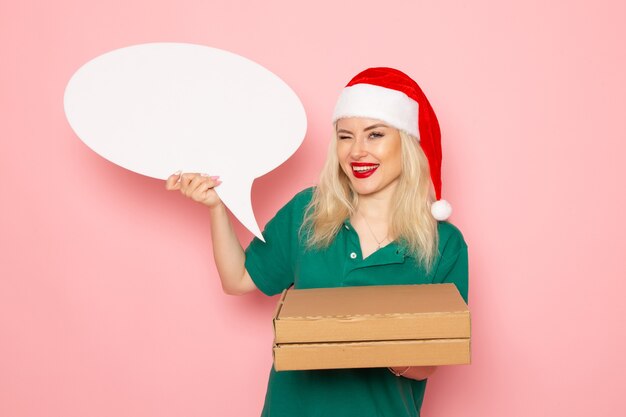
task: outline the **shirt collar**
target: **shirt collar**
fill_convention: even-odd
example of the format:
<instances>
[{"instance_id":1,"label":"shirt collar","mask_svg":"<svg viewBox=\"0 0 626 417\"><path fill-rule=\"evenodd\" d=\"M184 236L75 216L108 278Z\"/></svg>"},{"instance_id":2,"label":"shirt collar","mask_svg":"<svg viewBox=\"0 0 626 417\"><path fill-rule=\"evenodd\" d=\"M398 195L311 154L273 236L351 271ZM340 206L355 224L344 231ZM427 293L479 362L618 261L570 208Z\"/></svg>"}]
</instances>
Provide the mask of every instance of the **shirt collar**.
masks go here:
<instances>
[{"instance_id":1,"label":"shirt collar","mask_svg":"<svg viewBox=\"0 0 626 417\"><path fill-rule=\"evenodd\" d=\"M407 257L413 257L407 250L406 248L399 244L395 241L393 241L387 246L391 246L395 247L395 254L399 260L403 259ZM351 230L355 233L354 229L348 217L343 222L343 228L346 230Z\"/></svg>"}]
</instances>

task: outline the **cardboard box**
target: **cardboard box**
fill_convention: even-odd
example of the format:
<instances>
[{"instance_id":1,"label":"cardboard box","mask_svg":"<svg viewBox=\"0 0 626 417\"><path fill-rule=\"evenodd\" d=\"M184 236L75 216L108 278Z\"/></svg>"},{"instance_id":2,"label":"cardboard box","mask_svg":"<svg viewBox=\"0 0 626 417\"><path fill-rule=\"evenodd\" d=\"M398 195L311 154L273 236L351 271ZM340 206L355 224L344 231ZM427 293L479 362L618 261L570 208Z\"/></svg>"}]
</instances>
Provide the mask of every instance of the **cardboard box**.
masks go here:
<instances>
[{"instance_id":1,"label":"cardboard box","mask_svg":"<svg viewBox=\"0 0 626 417\"><path fill-rule=\"evenodd\" d=\"M304 289L289 289L284 291L279 301L274 318L274 365L276 370L330 369L374 367L466 364L470 363L470 311L454 284L428 284L423 285L377 286Z\"/></svg>"}]
</instances>

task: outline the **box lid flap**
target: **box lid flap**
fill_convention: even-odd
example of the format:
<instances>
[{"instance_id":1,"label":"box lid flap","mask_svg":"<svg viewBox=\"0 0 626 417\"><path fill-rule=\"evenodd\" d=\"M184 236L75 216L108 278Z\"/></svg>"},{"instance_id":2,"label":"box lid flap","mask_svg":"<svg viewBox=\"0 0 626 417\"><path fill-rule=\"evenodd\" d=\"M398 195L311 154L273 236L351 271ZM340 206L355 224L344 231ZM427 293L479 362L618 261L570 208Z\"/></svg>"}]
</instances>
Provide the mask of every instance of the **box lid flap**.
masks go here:
<instances>
[{"instance_id":1,"label":"box lid flap","mask_svg":"<svg viewBox=\"0 0 626 417\"><path fill-rule=\"evenodd\" d=\"M468 312L468 308L454 284L421 284L419 285L401 285L300 289L289 289L284 296L284 302L276 317L279 320L331 317L386 316L397 316L433 313Z\"/></svg>"}]
</instances>

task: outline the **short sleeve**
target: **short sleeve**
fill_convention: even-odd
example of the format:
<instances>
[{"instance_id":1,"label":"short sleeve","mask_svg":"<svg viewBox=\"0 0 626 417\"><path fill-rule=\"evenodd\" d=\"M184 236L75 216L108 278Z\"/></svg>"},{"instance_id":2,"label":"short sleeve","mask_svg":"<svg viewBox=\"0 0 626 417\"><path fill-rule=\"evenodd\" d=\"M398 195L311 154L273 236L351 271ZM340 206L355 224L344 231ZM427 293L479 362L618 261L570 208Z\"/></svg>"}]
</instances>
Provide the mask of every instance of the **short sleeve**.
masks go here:
<instances>
[{"instance_id":1,"label":"short sleeve","mask_svg":"<svg viewBox=\"0 0 626 417\"><path fill-rule=\"evenodd\" d=\"M299 250L299 231L304 214L304 210L311 198L311 188L297 194L294 198L278 211L274 217L267 223L263 231L264 242L255 237L245 251L245 267L257 287L266 295L275 295L287 288L294 282L294 266Z\"/></svg>"},{"instance_id":2,"label":"short sleeve","mask_svg":"<svg viewBox=\"0 0 626 417\"><path fill-rule=\"evenodd\" d=\"M468 300L468 247L460 231L454 226L448 223L441 223L440 232L440 257L436 266L436 270L434 280L435 283L454 283L467 304Z\"/></svg>"}]
</instances>

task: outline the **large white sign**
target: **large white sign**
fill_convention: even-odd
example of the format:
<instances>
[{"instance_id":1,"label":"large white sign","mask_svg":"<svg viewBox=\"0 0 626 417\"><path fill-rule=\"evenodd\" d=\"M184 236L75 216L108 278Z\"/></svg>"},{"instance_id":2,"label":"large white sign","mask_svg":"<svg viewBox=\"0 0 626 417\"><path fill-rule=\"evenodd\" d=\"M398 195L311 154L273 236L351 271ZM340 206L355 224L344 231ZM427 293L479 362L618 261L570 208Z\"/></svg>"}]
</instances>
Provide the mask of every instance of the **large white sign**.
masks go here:
<instances>
[{"instance_id":1,"label":"large white sign","mask_svg":"<svg viewBox=\"0 0 626 417\"><path fill-rule=\"evenodd\" d=\"M302 104L296 94L276 75L258 64L238 55L222 50L200 45L179 43L148 43L122 48L101 55L83 65L71 78L65 90L64 104L66 116L73 130L84 143L101 156L125 168L150 177L165 179L177 170L219 175L223 183L215 189L224 203L246 228L262 239L251 205L251 189L254 179L274 169L290 157L302 143L306 132L306 115Z\"/></svg>"}]
</instances>

